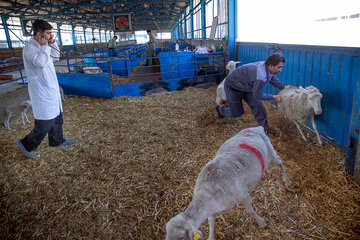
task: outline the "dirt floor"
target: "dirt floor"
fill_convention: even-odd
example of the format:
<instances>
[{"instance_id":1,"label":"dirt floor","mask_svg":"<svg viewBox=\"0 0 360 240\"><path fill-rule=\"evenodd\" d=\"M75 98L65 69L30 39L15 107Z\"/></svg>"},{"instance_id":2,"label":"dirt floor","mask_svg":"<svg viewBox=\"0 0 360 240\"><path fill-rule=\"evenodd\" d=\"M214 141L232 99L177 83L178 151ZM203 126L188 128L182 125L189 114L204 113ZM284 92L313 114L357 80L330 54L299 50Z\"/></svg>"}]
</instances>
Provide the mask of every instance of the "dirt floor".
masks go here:
<instances>
[{"instance_id":1,"label":"dirt floor","mask_svg":"<svg viewBox=\"0 0 360 240\"><path fill-rule=\"evenodd\" d=\"M37 150L35 159L26 159L17 148L15 141L23 137L32 129L32 125L22 126L21 121L11 122L12 132L0 127L0 239L165 239L165 224L174 216L184 210L191 200L197 176L206 163L212 159L221 145L240 130L257 125L248 107L245 115L237 119L218 119L215 110L215 87L206 90L190 88L177 92L165 92L145 97L122 97L110 99L70 96L64 104L64 134L66 138L80 140L76 146L53 148L49 147L47 138ZM250 193L255 211L266 220L268 227L261 230L254 219L249 218L241 206L216 217L215 226L215 239L360 239L360 188L344 170L344 152L326 141L324 146L318 145L315 133L306 130L310 142L304 142L293 124L284 119L270 103L266 103L270 125L279 133L275 136L270 136L275 149L283 161L293 185L287 189L281 177L281 170L276 166L270 166L256 188ZM205 240L208 235L208 225L205 221L200 228Z\"/></svg>"}]
</instances>

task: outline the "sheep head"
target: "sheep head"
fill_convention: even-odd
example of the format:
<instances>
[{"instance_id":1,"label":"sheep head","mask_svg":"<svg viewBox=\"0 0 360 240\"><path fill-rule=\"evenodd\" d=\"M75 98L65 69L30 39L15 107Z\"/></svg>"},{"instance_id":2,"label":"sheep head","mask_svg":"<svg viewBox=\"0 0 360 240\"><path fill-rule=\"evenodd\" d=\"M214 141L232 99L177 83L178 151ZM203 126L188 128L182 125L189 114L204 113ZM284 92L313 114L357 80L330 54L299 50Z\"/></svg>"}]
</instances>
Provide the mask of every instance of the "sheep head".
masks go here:
<instances>
[{"instance_id":1,"label":"sheep head","mask_svg":"<svg viewBox=\"0 0 360 240\"><path fill-rule=\"evenodd\" d=\"M227 70L228 68L229 72L230 73L236 69L236 64L240 63L240 61L229 61L226 67Z\"/></svg>"},{"instance_id":2,"label":"sheep head","mask_svg":"<svg viewBox=\"0 0 360 240\"><path fill-rule=\"evenodd\" d=\"M195 227L186 218L183 213L181 213L174 217L167 223L166 228L167 235L166 236L166 240L200 240L202 237L202 233Z\"/></svg>"},{"instance_id":3,"label":"sheep head","mask_svg":"<svg viewBox=\"0 0 360 240\"><path fill-rule=\"evenodd\" d=\"M317 88L313 86L310 86L306 88L305 89L300 86L299 88L300 92L301 92L307 95L309 105L312 107L316 115L320 115L322 113L321 100L323 96Z\"/></svg>"}]
</instances>

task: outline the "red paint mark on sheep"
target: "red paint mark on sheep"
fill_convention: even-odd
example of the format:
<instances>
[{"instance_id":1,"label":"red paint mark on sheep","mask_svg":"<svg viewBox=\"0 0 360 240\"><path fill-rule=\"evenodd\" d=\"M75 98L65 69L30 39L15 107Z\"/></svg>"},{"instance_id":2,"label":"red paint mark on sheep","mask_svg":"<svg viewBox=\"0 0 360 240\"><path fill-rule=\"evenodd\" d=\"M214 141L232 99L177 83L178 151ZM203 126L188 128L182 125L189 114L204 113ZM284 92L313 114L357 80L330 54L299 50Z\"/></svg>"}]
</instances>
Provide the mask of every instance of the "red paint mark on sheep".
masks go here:
<instances>
[{"instance_id":1,"label":"red paint mark on sheep","mask_svg":"<svg viewBox=\"0 0 360 240\"><path fill-rule=\"evenodd\" d=\"M262 154L255 148L246 143L242 143L238 145L240 146L238 147L249 150L250 151L256 155L260 162L261 166L261 176L263 176L263 174L265 166L264 160Z\"/></svg>"}]
</instances>

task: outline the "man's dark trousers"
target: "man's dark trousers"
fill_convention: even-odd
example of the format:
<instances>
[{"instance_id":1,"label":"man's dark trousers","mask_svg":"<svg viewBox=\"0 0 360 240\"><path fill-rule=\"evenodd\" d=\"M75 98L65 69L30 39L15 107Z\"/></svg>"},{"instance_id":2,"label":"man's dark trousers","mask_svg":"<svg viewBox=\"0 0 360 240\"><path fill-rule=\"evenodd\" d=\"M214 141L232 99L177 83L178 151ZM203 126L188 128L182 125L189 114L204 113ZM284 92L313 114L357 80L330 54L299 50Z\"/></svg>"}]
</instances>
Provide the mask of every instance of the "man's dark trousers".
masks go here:
<instances>
[{"instance_id":1,"label":"man's dark trousers","mask_svg":"<svg viewBox=\"0 0 360 240\"><path fill-rule=\"evenodd\" d=\"M48 134L49 146L55 147L61 145L65 140L63 137L63 131L62 127L63 121L62 111L58 116L53 119L49 120L39 120L35 119L35 125L31 132L26 136L20 140L26 150L30 152L36 150L47 134Z\"/></svg>"}]
</instances>

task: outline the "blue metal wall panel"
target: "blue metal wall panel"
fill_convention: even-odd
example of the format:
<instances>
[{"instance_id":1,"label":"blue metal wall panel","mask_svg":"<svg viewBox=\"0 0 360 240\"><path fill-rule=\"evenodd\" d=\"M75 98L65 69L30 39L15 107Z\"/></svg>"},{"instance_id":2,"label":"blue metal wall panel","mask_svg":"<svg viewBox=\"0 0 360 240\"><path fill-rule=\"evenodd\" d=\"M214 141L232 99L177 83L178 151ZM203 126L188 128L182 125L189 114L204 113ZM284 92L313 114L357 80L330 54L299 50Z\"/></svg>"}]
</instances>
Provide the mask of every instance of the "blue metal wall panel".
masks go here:
<instances>
[{"instance_id":1,"label":"blue metal wall panel","mask_svg":"<svg viewBox=\"0 0 360 240\"><path fill-rule=\"evenodd\" d=\"M157 87L154 88L161 87L159 86L164 87L169 91L173 91L177 89L180 85L179 82L181 79L174 79L170 80L164 80L153 82L147 82L130 84L114 86L114 97L129 96L133 97L137 97L144 96L144 93L146 93L146 89L145 91L143 85L153 84Z\"/></svg>"},{"instance_id":2,"label":"blue metal wall panel","mask_svg":"<svg viewBox=\"0 0 360 240\"><path fill-rule=\"evenodd\" d=\"M180 78L191 77L195 76L194 70L195 68L195 64L194 60L196 55L192 52L162 52L159 54L161 74L161 79L166 80L164 79Z\"/></svg>"},{"instance_id":3,"label":"blue metal wall panel","mask_svg":"<svg viewBox=\"0 0 360 240\"><path fill-rule=\"evenodd\" d=\"M359 68L360 64L360 58L355 58L351 64L358 67L352 68L351 72L351 76L356 82L355 91L353 95L354 96L353 101L353 106L351 112L350 132L349 138L350 140L349 147L346 156L345 167L347 171L351 174L353 174L356 160L357 149L359 141L360 127L360 72Z\"/></svg>"},{"instance_id":4,"label":"blue metal wall panel","mask_svg":"<svg viewBox=\"0 0 360 240\"><path fill-rule=\"evenodd\" d=\"M64 91L64 94L67 94L83 96L97 97L112 98L111 90L111 86L109 76L108 74L83 74L61 73L57 74L59 85L61 85Z\"/></svg>"},{"instance_id":5,"label":"blue metal wall panel","mask_svg":"<svg viewBox=\"0 0 360 240\"><path fill-rule=\"evenodd\" d=\"M243 64L264 60L275 50L279 50L284 54L286 61L282 72L278 74L279 79L286 85L303 86L305 87L311 85L319 88L323 95L322 104L323 112L320 116L316 116L316 123L321 134L341 147L346 149L349 144L350 122L352 122L351 113L354 108L354 92L356 88L356 84L359 80L359 68L360 48L354 48L329 47L313 46L286 45L263 43L237 43L237 59ZM265 91L269 93L276 93L279 91L271 86L266 86ZM311 128L311 124L306 124Z\"/></svg>"}]
</instances>

